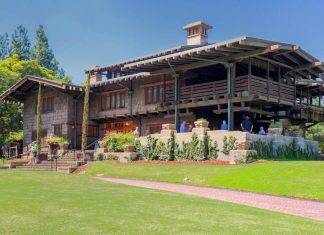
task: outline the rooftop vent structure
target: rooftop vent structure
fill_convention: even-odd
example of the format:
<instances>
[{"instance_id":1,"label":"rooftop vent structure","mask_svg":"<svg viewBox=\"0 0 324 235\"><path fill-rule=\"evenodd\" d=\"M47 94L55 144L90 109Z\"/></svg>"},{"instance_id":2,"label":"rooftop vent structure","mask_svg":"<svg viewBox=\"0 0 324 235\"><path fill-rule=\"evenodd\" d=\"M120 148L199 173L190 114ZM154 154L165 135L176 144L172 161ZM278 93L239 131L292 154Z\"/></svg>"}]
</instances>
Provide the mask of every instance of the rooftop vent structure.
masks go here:
<instances>
[{"instance_id":1,"label":"rooftop vent structure","mask_svg":"<svg viewBox=\"0 0 324 235\"><path fill-rule=\"evenodd\" d=\"M208 30L213 28L213 27L201 21L196 21L198 22L191 23L184 26L183 29L187 31L187 45L203 45L208 43Z\"/></svg>"}]
</instances>

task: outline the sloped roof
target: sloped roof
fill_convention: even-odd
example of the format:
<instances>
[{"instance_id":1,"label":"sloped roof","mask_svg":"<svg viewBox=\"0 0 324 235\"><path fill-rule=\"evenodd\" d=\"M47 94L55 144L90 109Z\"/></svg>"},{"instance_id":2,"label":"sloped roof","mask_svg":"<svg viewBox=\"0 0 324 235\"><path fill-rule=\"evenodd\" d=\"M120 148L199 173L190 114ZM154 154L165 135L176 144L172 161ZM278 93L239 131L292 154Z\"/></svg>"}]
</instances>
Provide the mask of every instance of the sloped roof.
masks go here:
<instances>
[{"instance_id":1,"label":"sloped roof","mask_svg":"<svg viewBox=\"0 0 324 235\"><path fill-rule=\"evenodd\" d=\"M113 69L120 68L126 64L140 61L148 59L154 58L165 55L172 54L178 52L183 51L202 46L203 45L187 45L183 46L180 46L168 49L154 53L135 58L128 60L123 61L118 63L106 65L104 66L92 66L88 68L85 69L86 74L87 73L92 72L97 72L104 71L108 69Z\"/></svg>"},{"instance_id":2,"label":"sloped roof","mask_svg":"<svg viewBox=\"0 0 324 235\"><path fill-rule=\"evenodd\" d=\"M170 49L150 55L112 65L97 67L91 70L85 72L94 71L100 72L117 66L122 71L130 73L136 73L147 72L153 75L168 73L190 69L203 67L215 64L224 63L228 63L242 60L251 57L279 65L290 73L297 73L299 76L307 79L319 77L323 77L324 69L323 63L302 49L297 45L249 37L245 36L221 42L193 47L184 46ZM120 78L114 78L108 80L115 80Z\"/></svg>"},{"instance_id":3,"label":"sloped roof","mask_svg":"<svg viewBox=\"0 0 324 235\"><path fill-rule=\"evenodd\" d=\"M24 78L19 81L14 85L2 94L0 96L0 101L22 101L23 98L31 88L35 85L40 83L46 86L47 86L67 91L70 93L82 92L84 91L84 87L83 86L75 85L47 79L34 76L25 76Z\"/></svg>"},{"instance_id":4,"label":"sloped roof","mask_svg":"<svg viewBox=\"0 0 324 235\"><path fill-rule=\"evenodd\" d=\"M204 46L170 54L150 59L125 64L122 68L123 71L133 71L150 72L153 74L160 70L161 73L170 71L170 67L172 66L174 70L183 70L197 67L201 67L219 63L228 63L242 60L246 58L253 57L279 65L293 72L299 73L299 75L306 78L315 77L319 77L324 71L324 67L323 63L296 45L272 41L249 37L243 37L234 39L218 43L211 44Z\"/></svg>"}]
</instances>

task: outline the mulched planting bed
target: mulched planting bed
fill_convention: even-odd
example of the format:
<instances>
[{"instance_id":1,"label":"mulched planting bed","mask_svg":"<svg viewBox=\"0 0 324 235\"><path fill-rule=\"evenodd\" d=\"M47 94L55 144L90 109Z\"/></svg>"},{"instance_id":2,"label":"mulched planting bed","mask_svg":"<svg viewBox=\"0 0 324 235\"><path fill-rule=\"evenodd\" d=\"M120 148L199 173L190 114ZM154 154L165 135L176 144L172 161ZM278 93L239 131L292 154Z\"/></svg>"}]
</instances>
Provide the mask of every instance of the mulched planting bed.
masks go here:
<instances>
[{"instance_id":1,"label":"mulched planting bed","mask_svg":"<svg viewBox=\"0 0 324 235\"><path fill-rule=\"evenodd\" d=\"M129 164L154 164L171 165L229 165L229 161L212 160L200 161L167 161L149 160L137 160L139 161L134 161ZM115 162L120 163L118 160Z\"/></svg>"}]
</instances>

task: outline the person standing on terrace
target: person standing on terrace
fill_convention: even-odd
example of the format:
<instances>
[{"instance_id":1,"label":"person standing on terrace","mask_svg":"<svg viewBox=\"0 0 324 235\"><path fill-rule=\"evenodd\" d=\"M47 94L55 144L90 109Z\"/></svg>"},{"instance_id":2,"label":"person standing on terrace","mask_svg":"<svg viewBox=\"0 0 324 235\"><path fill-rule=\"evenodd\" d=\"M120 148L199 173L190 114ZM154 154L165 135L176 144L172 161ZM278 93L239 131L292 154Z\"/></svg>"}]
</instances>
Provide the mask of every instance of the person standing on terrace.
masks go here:
<instances>
[{"instance_id":1,"label":"person standing on terrace","mask_svg":"<svg viewBox=\"0 0 324 235\"><path fill-rule=\"evenodd\" d=\"M188 130L186 126L186 121L183 121L180 127L180 133L184 133L189 131Z\"/></svg>"},{"instance_id":2,"label":"person standing on terrace","mask_svg":"<svg viewBox=\"0 0 324 235\"><path fill-rule=\"evenodd\" d=\"M253 129L253 124L250 119L249 116L245 116L245 120L241 123L241 128L243 132L247 132L252 133Z\"/></svg>"},{"instance_id":3,"label":"person standing on terrace","mask_svg":"<svg viewBox=\"0 0 324 235\"><path fill-rule=\"evenodd\" d=\"M228 126L225 120L223 120L223 121L220 128L222 130L226 130L227 131L228 130Z\"/></svg>"}]
</instances>

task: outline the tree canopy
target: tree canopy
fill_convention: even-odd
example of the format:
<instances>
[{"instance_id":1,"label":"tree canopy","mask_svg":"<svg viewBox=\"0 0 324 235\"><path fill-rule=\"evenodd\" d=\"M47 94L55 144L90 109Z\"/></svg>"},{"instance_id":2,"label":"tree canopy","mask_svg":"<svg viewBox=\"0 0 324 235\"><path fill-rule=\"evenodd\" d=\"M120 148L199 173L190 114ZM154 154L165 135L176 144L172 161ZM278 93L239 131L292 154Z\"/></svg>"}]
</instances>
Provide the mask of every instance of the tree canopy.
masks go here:
<instances>
[{"instance_id":1,"label":"tree canopy","mask_svg":"<svg viewBox=\"0 0 324 235\"><path fill-rule=\"evenodd\" d=\"M36 60L39 64L41 66L51 70L57 73L59 72L58 64L59 64L57 60L56 60L52 50L49 47L48 39L45 33L44 29L42 25L40 25L38 29L36 31L36 43L32 49L32 59Z\"/></svg>"},{"instance_id":2,"label":"tree canopy","mask_svg":"<svg viewBox=\"0 0 324 235\"><path fill-rule=\"evenodd\" d=\"M29 60L31 56L30 48L31 46L28 36L28 32L26 28L22 25L19 25L14 31L13 35L12 33L11 50L11 55L16 54L18 54L19 59L22 60Z\"/></svg>"},{"instance_id":3,"label":"tree canopy","mask_svg":"<svg viewBox=\"0 0 324 235\"><path fill-rule=\"evenodd\" d=\"M43 67L38 64L36 60L19 60L19 56L17 54L13 54L12 56L4 60L0 60L0 94L6 90L11 86L27 75L37 76L49 79L63 82L70 83L71 81L67 76L62 79L51 70Z\"/></svg>"},{"instance_id":4,"label":"tree canopy","mask_svg":"<svg viewBox=\"0 0 324 235\"><path fill-rule=\"evenodd\" d=\"M6 32L5 34L1 36L0 34L0 60L2 60L8 57L10 53L9 40L8 34Z\"/></svg>"}]
</instances>

